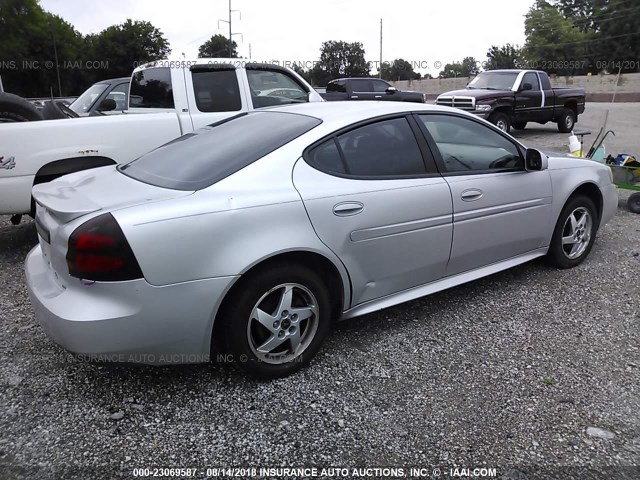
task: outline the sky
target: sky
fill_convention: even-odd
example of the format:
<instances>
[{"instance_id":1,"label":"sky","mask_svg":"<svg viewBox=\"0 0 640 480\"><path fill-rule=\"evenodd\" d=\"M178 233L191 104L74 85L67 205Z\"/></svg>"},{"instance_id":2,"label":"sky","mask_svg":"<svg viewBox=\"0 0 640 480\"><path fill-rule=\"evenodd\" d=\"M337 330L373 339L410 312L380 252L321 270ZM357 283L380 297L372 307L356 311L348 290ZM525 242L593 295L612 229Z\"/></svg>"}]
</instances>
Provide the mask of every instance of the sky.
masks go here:
<instances>
[{"instance_id":1,"label":"sky","mask_svg":"<svg viewBox=\"0 0 640 480\"><path fill-rule=\"evenodd\" d=\"M380 18L383 22L382 58L384 62L402 58L413 63L417 72L436 74L444 64L459 61L468 55L484 62L489 46L510 43L520 45L524 43L524 17L535 0L326 0L309 2L288 0L232 0L232 9L241 11L232 13L232 27L240 56L259 61L299 62L308 63L318 60L322 41L339 40L363 43L367 60L374 62L372 70L376 71L380 56ZM229 0L39 0L44 9L60 16L83 34L96 33L111 25L121 23L127 19L148 21L161 30L170 43L173 58L180 58L184 52L186 59L196 59L199 46L214 34L229 35L228 24L217 20L229 18Z\"/></svg>"}]
</instances>

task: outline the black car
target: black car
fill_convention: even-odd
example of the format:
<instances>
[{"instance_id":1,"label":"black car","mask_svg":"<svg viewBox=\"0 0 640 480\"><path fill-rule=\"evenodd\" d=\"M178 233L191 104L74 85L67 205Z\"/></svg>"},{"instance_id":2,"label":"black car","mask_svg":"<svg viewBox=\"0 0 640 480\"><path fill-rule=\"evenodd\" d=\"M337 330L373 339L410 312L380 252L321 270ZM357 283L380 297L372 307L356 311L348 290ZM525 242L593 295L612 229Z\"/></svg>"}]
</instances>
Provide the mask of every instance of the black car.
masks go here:
<instances>
[{"instance_id":1,"label":"black car","mask_svg":"<svg viewBox=\"0 0 640 480\"><path fill-rule=\"evenodd\" d=\"M322 97L328 101L361 100L395 101L425 103L426 99L425 95L419 92L405 91L400 91L386 81L376 78L341 78L330 81L327 85L325 93L319 92Z\"/></svg>"}]
</instances>

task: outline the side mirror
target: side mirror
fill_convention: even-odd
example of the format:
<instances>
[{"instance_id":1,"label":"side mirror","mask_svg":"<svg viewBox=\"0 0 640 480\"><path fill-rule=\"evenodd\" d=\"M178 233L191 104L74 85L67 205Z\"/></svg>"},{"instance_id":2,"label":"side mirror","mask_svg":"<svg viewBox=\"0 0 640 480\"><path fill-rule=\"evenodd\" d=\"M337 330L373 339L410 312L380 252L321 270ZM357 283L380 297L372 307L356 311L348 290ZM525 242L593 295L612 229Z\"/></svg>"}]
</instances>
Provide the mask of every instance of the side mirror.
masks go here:
<instances>
[{"instance_id":1,"label":"side mirror","mask_svg":"<svg viewBox=\"0 0 640 480\"><path fill-rule=\"evenodd\" d=\"M102 100L97 109L97 110L101 112L108 111L112 111L116 109L117 107L116 101L110 98L105 98L107 99Z\"/></svg>"},{"instance_id":2,"label":"side mirror","mask_svg":"<svg viewBox=\"0 0 640 480\"><path fill-rule=\"evenodd\" d=\"M397 91L396 87L390 86L384 91L389 94L393 94L397 92Z\"/></svg>"},{"instance_id":3,"label":"side mirror","mask_svg":"<svg viewBox=\"0 0 640 480\"><path fill-rule=\"evenodd\" d=\"M544 170L548 168L548 156L537 149L530 148L526 150L525 161L525 169L528 171L539 171Z\"/></svg>"},{"instance_id":4,"label":"side mirror","mask_svg":"<svg viewBox=\"0 0 640 480\"><path fill-rule=\"evenodd\" d=\"M525 83L521 85L520 90L521 91L528 91L532 90L532 85L529 83Z\"/></svg>"}]
</instances>

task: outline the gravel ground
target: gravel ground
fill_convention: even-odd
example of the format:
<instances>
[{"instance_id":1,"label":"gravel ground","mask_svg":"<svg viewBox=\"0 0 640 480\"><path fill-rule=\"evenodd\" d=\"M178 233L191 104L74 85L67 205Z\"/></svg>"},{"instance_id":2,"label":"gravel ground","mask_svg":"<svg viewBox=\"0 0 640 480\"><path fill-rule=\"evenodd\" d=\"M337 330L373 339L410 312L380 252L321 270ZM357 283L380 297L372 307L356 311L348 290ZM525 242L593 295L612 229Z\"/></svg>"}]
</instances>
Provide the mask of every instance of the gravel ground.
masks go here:
<instances>
[{"instance_id":1,"label":"gravel ground","mask_svg":"<svg viewBox=\"0 0 640 480\"><path fill-rule=\"evenodd\" d=\"M321 467L440 466L444 476L451 476L450 467L490 467L509 478L640 478L640 296L640 216L626 211L626 192L621 192L619 213L601 232L588 260L576 269L560 272L537 261L435 295L339 324L311 367L288 378L265 383L246 378L225 364L155 368L146 366L93 364L75 361L49 340L35 322L24 285L23 259L37 240L32 221L12 227L7 216L0 220L0 478L128 478L137 467L198 467L202 473L206 467L317 466ZM566 136L545 128L524 132L528 144L556 148ZM581 468L593 468L588 476Z\"/></svg>"}]
</instances>

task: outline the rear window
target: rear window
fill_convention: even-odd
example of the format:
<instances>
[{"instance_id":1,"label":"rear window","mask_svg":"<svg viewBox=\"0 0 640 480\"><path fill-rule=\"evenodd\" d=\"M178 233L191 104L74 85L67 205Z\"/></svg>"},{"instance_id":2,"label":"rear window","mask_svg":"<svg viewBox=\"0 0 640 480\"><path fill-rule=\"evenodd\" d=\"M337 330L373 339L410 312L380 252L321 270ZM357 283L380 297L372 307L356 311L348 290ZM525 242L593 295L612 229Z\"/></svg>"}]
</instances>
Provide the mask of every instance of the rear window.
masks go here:
<instances>
[{"instance_id":1,"label":"rear window","mask_svg":"<svg viewBox=\"0 0 640 480\"><path fill-rule=\"evenodd\" d=\"M193 71L192 74L194 93L197 107L200 112L216 112L237 111L241 110L241 96L236 71L236 69L230 70Z\"/></svg>"},{"instance_id":2,"label":"rear window","mask_svg":"<svg viewBox=\"0 0 640 480\"><path fill-rule=\"evenodd\" d=\"M298 114L275 112L254 112L240 114L181 137L127 164L120 166L119 170L126 175L142 182L165 188L188 191L203 189L225 178L293 140L322 123L318 118Z\"/></svg>"},{"instance_id":3,"label":"rear window","mask_svg":"<svg viewBox=\"0 0 640 480\"><path fill-rule=\"evenodd\" d=\"M131 106L138 108L155 108L174 109L174 103L171 79L171 73L169 68L151 68L133 73L130 90L131 100Z\"/></svg>"}]
</instances>

